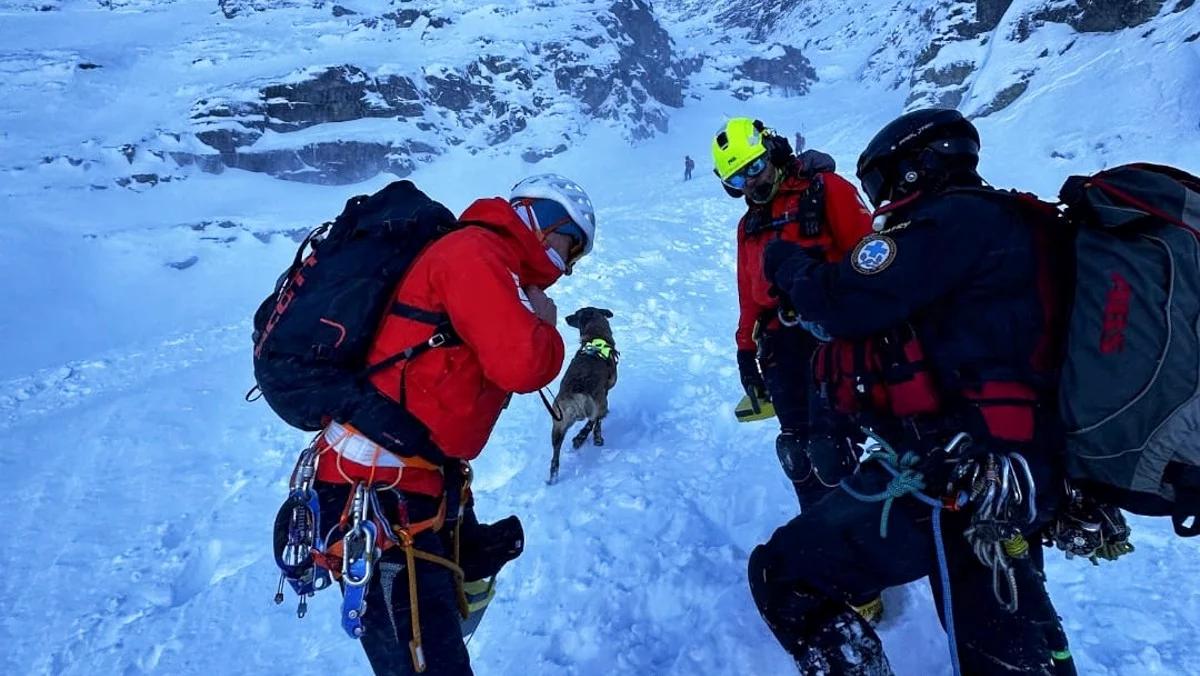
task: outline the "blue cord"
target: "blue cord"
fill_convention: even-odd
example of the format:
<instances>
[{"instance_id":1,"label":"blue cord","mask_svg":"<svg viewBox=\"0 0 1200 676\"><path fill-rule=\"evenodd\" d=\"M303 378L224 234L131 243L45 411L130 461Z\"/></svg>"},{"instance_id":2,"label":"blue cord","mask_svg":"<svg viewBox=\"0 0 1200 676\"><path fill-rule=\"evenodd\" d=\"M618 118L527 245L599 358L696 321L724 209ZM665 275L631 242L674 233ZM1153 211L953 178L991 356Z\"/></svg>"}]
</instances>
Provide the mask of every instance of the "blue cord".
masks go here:
<instances>
[{"instance_id":1,"label":"blue cord","mask_svg":"<svg viewBox=\"0 0 1200 676\"><path fill-rule=\"evenodd\" d=\"M961 668L958 654L948 567L941 527L941 516L942 506L935 503L932 510L932 525L942 591L943 610L954 676L961 676Z\"/></svg>"},{"instance_id":2,"label":"blue cord","mask_svg":"<svg viewBox=\"0 0 1200 676\"><path fill-rule=\"evenodd\" d=\"M907 468L902 472L887 461L897 456L892 451L889 458L886 454L873 454L870 459L876 460L893 478L885 490L876 494L863 494L850 487L846 479L839 485L846 493L859 500L867 502L884 502L881 518L881 537L887 538L886 524L892 502L903 495L908 494L932 508L932 527L941 584L943 612L954 676L961 676L962 672L958 654L949 575L941 524L942 503L920 491L924 486L919 473ZM909 465L914 463L910 453L905 459Z\"/></svg>"}]
</instances>

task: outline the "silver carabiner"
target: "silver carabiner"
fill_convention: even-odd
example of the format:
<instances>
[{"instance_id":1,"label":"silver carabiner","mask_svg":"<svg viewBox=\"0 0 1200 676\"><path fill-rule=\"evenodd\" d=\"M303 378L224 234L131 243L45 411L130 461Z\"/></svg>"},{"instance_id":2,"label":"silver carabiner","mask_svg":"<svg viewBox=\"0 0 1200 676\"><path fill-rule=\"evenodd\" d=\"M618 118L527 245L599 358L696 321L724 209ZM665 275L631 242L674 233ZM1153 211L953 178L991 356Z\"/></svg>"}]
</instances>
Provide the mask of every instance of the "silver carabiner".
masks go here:
<instances>
[{"instance_id":1,"label":"silver carabiner","mask_svg":"<svg viewBox=\"0 0 1200 676\"><path fill-rule=\"evenodd\" d=\"M970 445L973 441L971 436L964 432L958 432L944 447L944 452L948 458L956 454L960 446L966 445Z\"/></svg>"},{"instance_id":2,"label":"silver carabiner","mask_svg":"<svg viewBox=\"0 0 1200 676\"><path fill-rule=\"evenodd\" d=\"M1036 494L1036 485L1029 465L1025 458L1018 452L1014 452L1008 455L1021 469L1027 488L1027 496L1028 514L1027 523L1033 523L1036 519L1037 515Z\"/></svg>"},{"instance_id":3,"label":"silver carabiner","mask_svg":"<svg viewBox=\"0 0 1200 676\"><path fill-rule=\"evenodd\" d=\"M997 504L997 510L1006 513L1009 505L1008 502L1011 486L1010 478L1012 473L1011 464L1007 457L1003 456L997 456L1000 486Z\"/></svg>"},{"instance_id":4,"label":"silver carabiner","mask_svg":"<svg viewBox=\"0 0 1200 676\"><path fill-rule=\"evenodd\" d=\"M372 577L374 544L367 531L361 528L351 529L344 538L342 568L343 579L346 584L353 587L360 587L366 585ZM357 577L351 570L351 563L362 559L364 566L362 577ZM359 543L356 550L356 542Z\"/></svg>"}]
</instances>

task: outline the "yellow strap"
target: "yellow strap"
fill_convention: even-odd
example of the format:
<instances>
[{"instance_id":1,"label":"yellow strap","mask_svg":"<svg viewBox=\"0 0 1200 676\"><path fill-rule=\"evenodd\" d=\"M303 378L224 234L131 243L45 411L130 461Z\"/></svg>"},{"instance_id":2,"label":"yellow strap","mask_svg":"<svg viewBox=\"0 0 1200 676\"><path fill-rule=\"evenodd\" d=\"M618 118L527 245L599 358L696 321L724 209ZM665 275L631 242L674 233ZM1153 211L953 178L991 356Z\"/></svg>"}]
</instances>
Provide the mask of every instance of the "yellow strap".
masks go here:
<instances>
[{"instance_id":1,"label":"yellow strap","mask_svg":"<svg viewBox=\"0 0 1200 676\"><path fill-rule=\"evenodd\" d=\"M455 523L454 542L454 561L414 548L413 536L429 529L440 531L445 519L446 501L444 495L437 514L432 518L405 528L393 526L393 530L400 539L400 546L404 549L408 574L408 585L412 631L412 639L409 646L414 668L417 673L423 673L427 667L423 652L416 579L416 559L443 566L450 571L455 581L456 599L461 618L465 620L470 615L470 608L464 587L464 572L459 564L460 554L460 529L471 480L469 464L465 471L465 478L459 502L459 512Z\"/></svg>"},{"instance_id":2,"label":"yellow strap","mask_svg":"<svg viewBox=\"0 0 1200 676\"><path fill-rule=\"evenodd\" d=\"M415 557L416 551L413 546L411 537L405 532L402 545L406 556L406 566L408 570L408 584L412 638L409 645L414 669L417 673L423 673L427 667L423 653L415 566Z\"/></svg>"}]
</instances>

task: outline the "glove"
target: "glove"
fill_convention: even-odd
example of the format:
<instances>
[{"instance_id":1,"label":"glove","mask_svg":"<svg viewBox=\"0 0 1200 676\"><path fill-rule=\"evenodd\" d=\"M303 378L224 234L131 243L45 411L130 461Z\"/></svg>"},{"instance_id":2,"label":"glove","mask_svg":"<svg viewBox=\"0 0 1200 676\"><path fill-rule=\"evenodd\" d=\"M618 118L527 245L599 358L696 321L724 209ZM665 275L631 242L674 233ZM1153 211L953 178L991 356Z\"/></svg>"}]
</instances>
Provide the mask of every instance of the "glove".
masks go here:
<instances>
[{"instance_id":1,"label":"glove","mask_svg":"<svg viewBox=\"0 0 1200 676\"><path fill-rule=\"evenodd\" d=\"M464 579L469 581L485 579L497 574L505 564L521 555L524 544L523 528L517 516L513 515L492 524L477 524L469 529L464 528L460 533L461 541L460 561L464 574Z\"/></svg>"},{"instance_id":2,"label":"glove","mask_svg":"<svg viewBox=\"0 0 1200 676\"><path fill-rule=\"evenodd\" d=\"M763 378L759 371L755 350L744 349L737 352L737 360L741 383L754 408L756 413L760 412L758 408L758 402L770 401Z\"/></svg>"},{"instance_id":3,"label":"glove","mask_svg":"<svg viewBox=\"0 0 1200 676\"><path fill-rule=\"evenodd\" d=\"M776 276L786 261L797 255L802 255L818 260L823 260L823 251L818 247L806 247L779 238L775 238L769 242L765 248L763 256L763 270L765 278L774 285L779 286Z\"/></svg>"},{"instance_id":4,"label":"glove","mask_svg":"<svg viewBox=\"0 0 1200 676\"><path fill-rule=\"evenodd\" d=\"M815 150L807 150L798 155L802 172L809 175L824 172L831 172L836 171L836 163L833 157L825 153Z\"/></svg>"}]
</instances>

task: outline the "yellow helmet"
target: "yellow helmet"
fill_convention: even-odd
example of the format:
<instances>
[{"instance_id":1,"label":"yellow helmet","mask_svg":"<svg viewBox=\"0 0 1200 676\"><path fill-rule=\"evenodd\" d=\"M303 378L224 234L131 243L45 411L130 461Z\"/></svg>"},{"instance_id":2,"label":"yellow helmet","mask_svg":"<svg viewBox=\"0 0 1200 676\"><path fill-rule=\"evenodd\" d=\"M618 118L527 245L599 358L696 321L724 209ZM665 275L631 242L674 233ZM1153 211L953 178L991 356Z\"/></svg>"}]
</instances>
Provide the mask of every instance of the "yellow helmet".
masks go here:
<instances>
[{"instance_id":1,"label":"yellow helmet","mask_svg":"<svg viewBox=\"0 0 1200 676\"><path fill-rule=\"evenodd\" d=\"M767 131L761 122L744 117L730 119L716 135L712 144L712 155L715 171L721 180L725 181L752 162L769 152L763 140Z\"/></svg>"}]
</instances>

